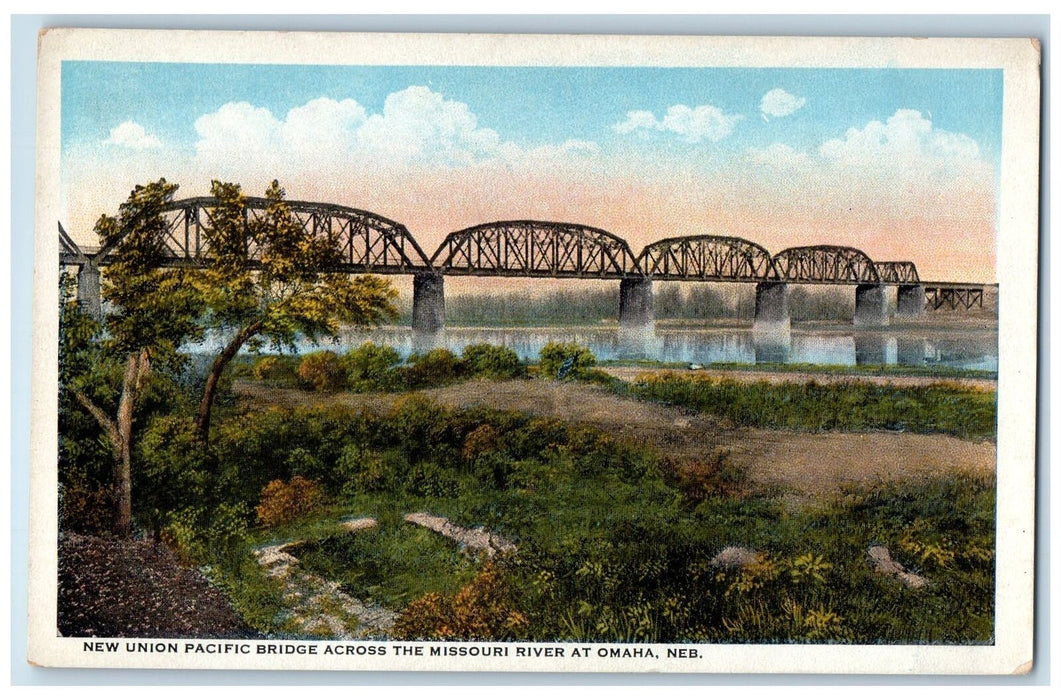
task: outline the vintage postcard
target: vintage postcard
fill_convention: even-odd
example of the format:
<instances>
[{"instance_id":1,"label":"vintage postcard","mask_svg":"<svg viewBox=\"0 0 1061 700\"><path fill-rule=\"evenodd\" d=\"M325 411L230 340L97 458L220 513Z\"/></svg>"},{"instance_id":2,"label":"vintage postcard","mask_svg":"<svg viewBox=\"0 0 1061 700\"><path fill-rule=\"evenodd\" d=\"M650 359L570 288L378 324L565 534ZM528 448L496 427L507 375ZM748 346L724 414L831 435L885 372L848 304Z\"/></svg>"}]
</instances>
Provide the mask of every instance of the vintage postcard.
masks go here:
<instances>
[{"instance_id":1,"label":"vintage postcard","mask_svg":"<svg viewBox=\"0 0 1061 700\"><path fill-rule=\"evenodd\" d=\"M42 666L261 669L1015 674L1032 668L1040 46L1034 40L341 34L57 29L40 35L29 660Z\"/></svg>"}]
</instances>

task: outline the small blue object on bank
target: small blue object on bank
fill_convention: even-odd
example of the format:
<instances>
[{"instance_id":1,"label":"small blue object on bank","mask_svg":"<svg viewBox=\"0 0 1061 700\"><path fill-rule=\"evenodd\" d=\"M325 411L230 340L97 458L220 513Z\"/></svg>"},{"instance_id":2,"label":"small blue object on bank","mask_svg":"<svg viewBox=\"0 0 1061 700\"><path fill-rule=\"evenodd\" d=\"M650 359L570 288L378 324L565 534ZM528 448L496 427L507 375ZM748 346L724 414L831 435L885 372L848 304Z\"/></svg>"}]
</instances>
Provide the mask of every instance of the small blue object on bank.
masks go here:
<instances>
[{"instance_id":1,"label":"small blue object on bank","mask_svg":"<svg viewBox=\"0 0 1061 700\"><path fill-rule=\"evenodd\" d=\"M562 363L557 372L557 379L560 380L564 379L566 375L570 372L573 367L575 360L573 356L566 358Z\"/></svg>"}]
</instances>

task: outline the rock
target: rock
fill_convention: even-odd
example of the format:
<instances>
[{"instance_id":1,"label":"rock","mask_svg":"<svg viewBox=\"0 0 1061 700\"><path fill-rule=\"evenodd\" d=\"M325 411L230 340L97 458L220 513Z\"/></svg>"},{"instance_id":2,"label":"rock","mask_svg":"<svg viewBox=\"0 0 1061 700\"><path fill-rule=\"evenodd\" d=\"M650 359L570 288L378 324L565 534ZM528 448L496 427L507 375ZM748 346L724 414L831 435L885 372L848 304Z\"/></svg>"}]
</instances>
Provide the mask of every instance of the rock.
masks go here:
<instances>
[{"instance_id":1,"label":"rock","mask_svg":"<svg viewBox=\"0 0 1061 700\"><path fill-rule=\"evenodd\" d=\"M427 513L420 512L407 514L404 519L407 522L427 528L457 542L461 546L470 550L484 552L489 558L498 553L516 551L515 545L498 535L487 532L481 527L466 529L454 524L444 517L434 516Z\"/></svg>"},{"instance_id":2,"label":"rock","mask_svg":"<svg viewBox=\"0 0 1061 700\"><path fill-rule=\"evenodd\" d=\"M876 572L893 576L909 588L920 589L927 585L928 581L923 577L908 571L899 563L892 559L888 548L880 545L875 545L868 548L867 553L870 559L874 564Z\"/></svg>"},{"instance_id":3,"label":"rock","mask_svg":"<svg viewBox=\"0 0 1061 700\"><path fill-rule=\"evenodd\" d=\"M340 526L346 531L350 533L355 533L363 530L375 528L378 524L376 519L369 517L353 518L341 521Z\"/></svg>"},{"instance_id":4,"label":"rock","mask_svg":"<svg viewBox=\"0 0 1061 700\"><path fill-rule=\"evenodd\" d=\"M728 546L723 549L711 559L709 563L713 568L726 569L742 568L755 562L758 558L758 554L754 551L743 547L735 546Z\"/></svg>"}]
</instances>

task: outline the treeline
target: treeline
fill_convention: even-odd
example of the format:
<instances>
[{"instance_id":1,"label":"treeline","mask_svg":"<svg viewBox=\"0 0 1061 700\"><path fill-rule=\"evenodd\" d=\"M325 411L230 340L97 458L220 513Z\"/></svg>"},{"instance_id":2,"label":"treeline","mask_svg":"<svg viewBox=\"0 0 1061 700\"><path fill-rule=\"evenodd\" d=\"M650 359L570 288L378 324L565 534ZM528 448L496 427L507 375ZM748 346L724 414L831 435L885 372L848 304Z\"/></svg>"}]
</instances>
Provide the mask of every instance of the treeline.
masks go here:
<instances>
[{"instance_id":1,"label":"treeline","mask_svg":"<svg viewBox=\"0 0 1061 700\"><path fill-rule=\"evenodd\" d=\"M593 325L603 322L617 322L619 305L618 286L599 289L561 290L544 292L537 294L521 292L465 294L454 295L446 299L446 323L452 326L520 326ZM692 322L717 319L752 322L754 316L754 287L749 285L733 286L662 283L654 285L655 320ZM793 321L847 321L853 316L854 296L852 290L832 288L810 288L793 286L790 291L790 306ZM399 323L411 323L411 299L402 299Z\"/></svg>"}]
</instances>

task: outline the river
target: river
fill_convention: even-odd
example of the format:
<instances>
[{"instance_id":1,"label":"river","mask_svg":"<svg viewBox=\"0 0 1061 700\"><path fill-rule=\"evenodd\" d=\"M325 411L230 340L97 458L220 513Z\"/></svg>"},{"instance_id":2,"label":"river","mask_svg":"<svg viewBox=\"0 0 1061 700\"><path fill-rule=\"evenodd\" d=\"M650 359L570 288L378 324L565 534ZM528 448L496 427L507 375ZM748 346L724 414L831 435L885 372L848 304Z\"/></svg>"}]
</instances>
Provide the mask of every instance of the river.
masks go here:
<instances>
[{"instance_id":1,"label":"river","mask_svg":"<svg viewBox=\"0 0 1061 700\"><path fill-rule=\"evenodd\" d=\"M448 328L432 336L416 335L408 327L386 327L369 331L351 331L344 334L338 347L328 344L317 347L341 352L368 341L393 347L404 356L436 347L444 347L458 354L469 344L486 343L510 347L524 360L536 360L542 347L551 341L572 342L589 347L599 360L650 360L673 363L703 364L718 363L772 363L838 365L884 365L943 366L961 369L998 371L998 334L995 328L920 325L912 328L857 329L839 324L831 327L795 327L789 332L758 332L746 327L722 327L706 329L658 328L637 332L608 328L584 327L507 328Z\"/></svg>"}]
</instances>

